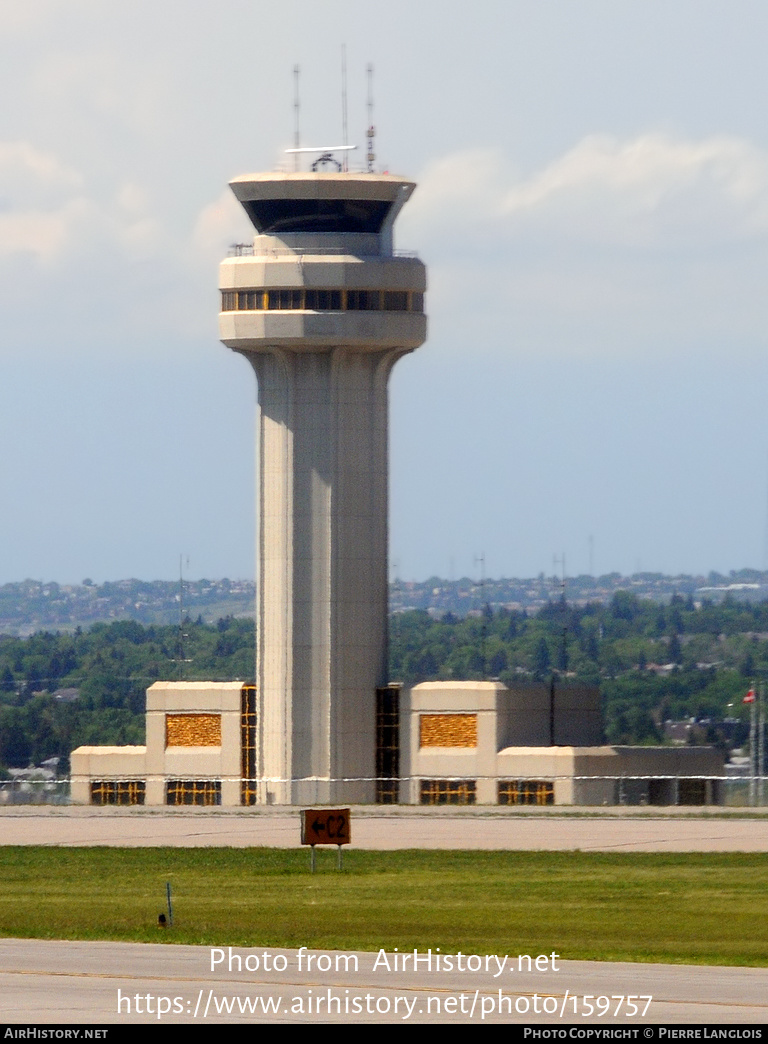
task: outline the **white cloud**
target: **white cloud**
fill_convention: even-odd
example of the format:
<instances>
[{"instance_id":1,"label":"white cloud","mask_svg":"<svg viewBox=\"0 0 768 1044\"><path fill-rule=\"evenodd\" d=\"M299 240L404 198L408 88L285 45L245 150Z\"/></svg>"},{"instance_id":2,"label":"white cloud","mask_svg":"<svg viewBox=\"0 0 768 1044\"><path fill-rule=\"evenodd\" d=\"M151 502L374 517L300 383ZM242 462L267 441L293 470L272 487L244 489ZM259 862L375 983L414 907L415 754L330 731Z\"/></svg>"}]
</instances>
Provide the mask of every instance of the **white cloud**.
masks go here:
<instances>
[{"instance_id":1,"label":"white cloud","mask_svg":"<svg viewBox=\"0 0 768 1044\"><path fill-rule=\"evenodd\" d=\"M195 222L192 234L192 241L195 251L206 259L220 260L229 244L252 239L253 230L241 206L228 187L219 197L201 210Z\"/></svg>"},{"instance_id":2,"label":"white cloud","mask_svg":"<svg viewBox=\"0 0 768 1044\"><path fill-rule=\"evenodd\" d=\"M139 186L129 183L118 186L111 199L101 202L89 194L83 175L63 163L54 154L40 150L28 142L0 142L0 258L26 254L47 265L70 261L75 256L86 255L106 246L123 249L131 256L155 250L161 239L158 223L149 212L147 200Z\"/></svg>"},{"instance_id":3,"label":"white cloud","mask_svg":"<svg viewBox=\"0 0 768 1044\"><path fill-rule=\"evenodd\" d=\"M402 217L401 238L417 244L430 266L430 309L444 338L466 341L475 331L484 343L497 343L500 331L510 331L512 343L609 352L631 344L668 350L676 344L764 345L768 328L768 299L756 290L768 259L768 153L745 140L721 135L695 141L648 133L628 140L591 135L541 169L522 177L499 151L468 151L445 157L425 170L418 192Z\"/></svg>"},{"instance_id":4,"label":"white cloud","mask_svg":"<svg viewBox=\"0 0 768 1044\"><path fill-rule=\"evenodd\" d=\"M626 141L603 135L589 136L547 166L523 178L498 150L465 151L442 158L425 169L407 222L444 237L450 229L475 238L478 231L492 239L523 232L578 241L640 247L680 247L765 236L768 231L768 153L741 138L718 136L697 141L677 140L663 134L647 134Z\"/></svg>"},{"instance_id":5,"label":"white cloud","mask_svg":"<svg viewBox=\"0 0 768 1044\"><path fill-rule=\"evenodd\" d=\"M490 217L497 213L505 192L504 171L504 158L499 150L488 148L462 151L439 159L429 165L418 179L418 189L409 208L411 212L415 209L422 218L426 216L445 220L447 212L455 209L460 214L465 206L470 205L474 217L483 214Z\"/></svg>"},{"instance_id":6,"label":"white cloud","mask_svg":"<svg viewBox=\"0 0 768 1044\"><path fill-rule=\"evenodd\" d=\"M44 198L50 203L69 196L82 186L82 178L79 173L62 162L53 153L40 150L27 141L0 141L0 208L5 210L19 207L32 200Z\"/></svg>"},{"instance_id":7,"label":"white cloud","mask_svg":"<svg viewBox=\"0 0 768 1044\"><path fill-rule=\"evenodd\" d=\"M48 261L61 251L69 236L69 228L78 222L88 206L82 195L82 177L50 152L41 151L26 141L0 142L0 258L24 253Z\"/></svg>"},{"instance_id":8,"label":"white cloud","mask_svg":"<svg viewBox=\"0 0 768 1044\"><path fill-rule=\"evenodd\" d=\"M53 16L64 13L71 17L80 10L91 9L94 13L98 10L97 0L4 0L0 9L0 34L7 34L11 32L22 32L36 30L47 25Z\"/></svg>"},{"instance_id":9,"label":"white cloud","mask_svg":"<svg viewBox=\"0 0 768 1044\"><path fill-rule=\"evenodd\" d=\"M65 246L71 239L72 226L81 223L88 210L88 204L83 200L74 200L55 211L34 210L0 213L0 257L11 257L15 255L30 255L43 262L50 262L63 253Z\"/></svg>"},{"instance_id":10,"label":"white cloud","mask_svg":"<svg viewBox=\"0 0 768 1044\"><path fill-rule=\"evenodd\" d=\"M570 237L635 246L679 245L687 248L694 244L761 236L768 232L768 154L747 142L733 137L714 137L696 142L674 140L667 135L648 134L626 142L604 136L591 136L528 180L512 185L503 201L502 214L531 221Z\"/></svg>"}]
</instances>

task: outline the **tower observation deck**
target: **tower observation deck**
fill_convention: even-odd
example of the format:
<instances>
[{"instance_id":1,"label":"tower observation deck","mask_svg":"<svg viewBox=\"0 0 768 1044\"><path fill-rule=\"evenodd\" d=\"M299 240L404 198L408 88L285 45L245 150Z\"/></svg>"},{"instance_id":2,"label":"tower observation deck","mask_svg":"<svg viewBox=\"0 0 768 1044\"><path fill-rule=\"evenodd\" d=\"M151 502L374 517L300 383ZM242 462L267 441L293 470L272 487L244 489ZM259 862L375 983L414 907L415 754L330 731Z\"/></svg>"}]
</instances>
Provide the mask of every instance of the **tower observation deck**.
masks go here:
<instances>
[{"instance_id":1,"label":"tower observation deck","mask_svg":"<svg viewBox=\"0 0 768 1044\"><path fill-rule=\"evenodd\" d=\"M251 247L237 247L220 267L222 343L249 358L258 380L257 695L256 800L267 803L372 802L376 791L376 689L387 681L388 382L394 363L426 340L424 297L427 271L419 259L393 251L393 224L415 184L387 173L260 173L237 178L230 184L257 231Z\"/></svg>"}]
</instances>

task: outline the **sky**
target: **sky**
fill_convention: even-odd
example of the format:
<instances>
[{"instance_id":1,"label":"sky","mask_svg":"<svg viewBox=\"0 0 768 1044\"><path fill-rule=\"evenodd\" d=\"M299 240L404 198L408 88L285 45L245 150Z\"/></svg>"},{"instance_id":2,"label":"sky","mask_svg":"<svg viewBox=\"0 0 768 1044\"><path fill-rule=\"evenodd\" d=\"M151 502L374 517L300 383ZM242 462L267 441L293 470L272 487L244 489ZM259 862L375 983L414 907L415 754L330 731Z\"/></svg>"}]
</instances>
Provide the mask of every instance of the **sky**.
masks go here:
<instances>
[{"instance_id":1,"label":"sky","mask_svg":"<svg viewBox=\"0 0 768 1044\"><path fill-rule=\"evenodd\" d=\"M248 578L254 573L254 376L247 362L217 342L217 267L231 242L247 240L253 231L227 186L231 177L278 166L293 136L293 66L301 66L301 140L321 145L341 135L341 50L347 48L350 141L365 146L367 63L373 63L377 165L418 181L417 191L397 222L397 247L417 251L428 267L429 341L397 365L391 381L390 571L403 579L522 576L565 571L702 573L768 567L768 122L768 5L760 0L424 0L278 0L2 0L0 21L0 333L0 580L172 579L182 562L189 578Z\"/></svg>"}]
</instances>

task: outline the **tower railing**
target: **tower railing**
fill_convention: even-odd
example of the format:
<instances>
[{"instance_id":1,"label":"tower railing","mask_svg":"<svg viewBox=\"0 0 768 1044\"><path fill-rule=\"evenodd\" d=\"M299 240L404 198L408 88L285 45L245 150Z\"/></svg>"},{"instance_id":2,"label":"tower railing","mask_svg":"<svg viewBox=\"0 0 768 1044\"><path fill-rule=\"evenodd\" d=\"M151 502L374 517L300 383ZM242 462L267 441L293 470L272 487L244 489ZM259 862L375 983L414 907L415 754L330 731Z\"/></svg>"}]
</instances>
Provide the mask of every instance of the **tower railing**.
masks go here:
<instances>
[{"instance_id":1,"label":"tower railing","mask_svg":"<svg viewBox=\"0 0 768 1044\"><path fill-rule=\"evenodd\" d=\"M350 253L349 249L343 246L319 245L304 246L298 245L294 246L259 248L257 252L252 244L239 243L230 245L227 257L274 256L289 256L294 254L319 255L331 255L342 256ZM364 257L370 257L391 256L403 258L419 258L418 251L395 250L391 254L363 253L355 250L355 256Z\"/></svg>"}]
</instances>

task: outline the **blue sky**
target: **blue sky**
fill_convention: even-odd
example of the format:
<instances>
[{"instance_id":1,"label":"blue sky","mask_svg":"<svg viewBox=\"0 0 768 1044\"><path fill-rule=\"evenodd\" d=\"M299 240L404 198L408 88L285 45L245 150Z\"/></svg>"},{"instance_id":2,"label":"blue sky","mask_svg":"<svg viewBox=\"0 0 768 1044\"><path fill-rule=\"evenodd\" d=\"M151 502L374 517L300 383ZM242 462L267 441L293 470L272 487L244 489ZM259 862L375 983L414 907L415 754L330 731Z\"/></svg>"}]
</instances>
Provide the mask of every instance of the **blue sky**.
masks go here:
<instances>
[{"instance_id":1,"label":"blue sky","mask_svg":"<svg viewBox=\"0 0 768 1044\"><path fill-rule=\"evenodd\" d=\"M749 0L479 0L475 3L269 0L133 0L126 6L95 0L5 0L0 8L0 83L6 101L0 123L0 581L171 578L186 555L191 576L252 576L254 379L247 364L217 343L217 265L230 242L247 238L250 228L226 188L233 175L275 167L292 136L292 67L301 65L303 140L322 141L340 136L340 53L347 46L351 140L364 145L366 63L374 63L378 157L383 168L414 177L420 186L399 221L398 246L419 251L429 268L430 341L396 368L392 381L391 554L403 579L476 574L481 553L489 576L547 573L563 552L570 574L594 570L693 572L765 566L768 492L768 294L767 5Z\"/></svg>"}]
</instances>

